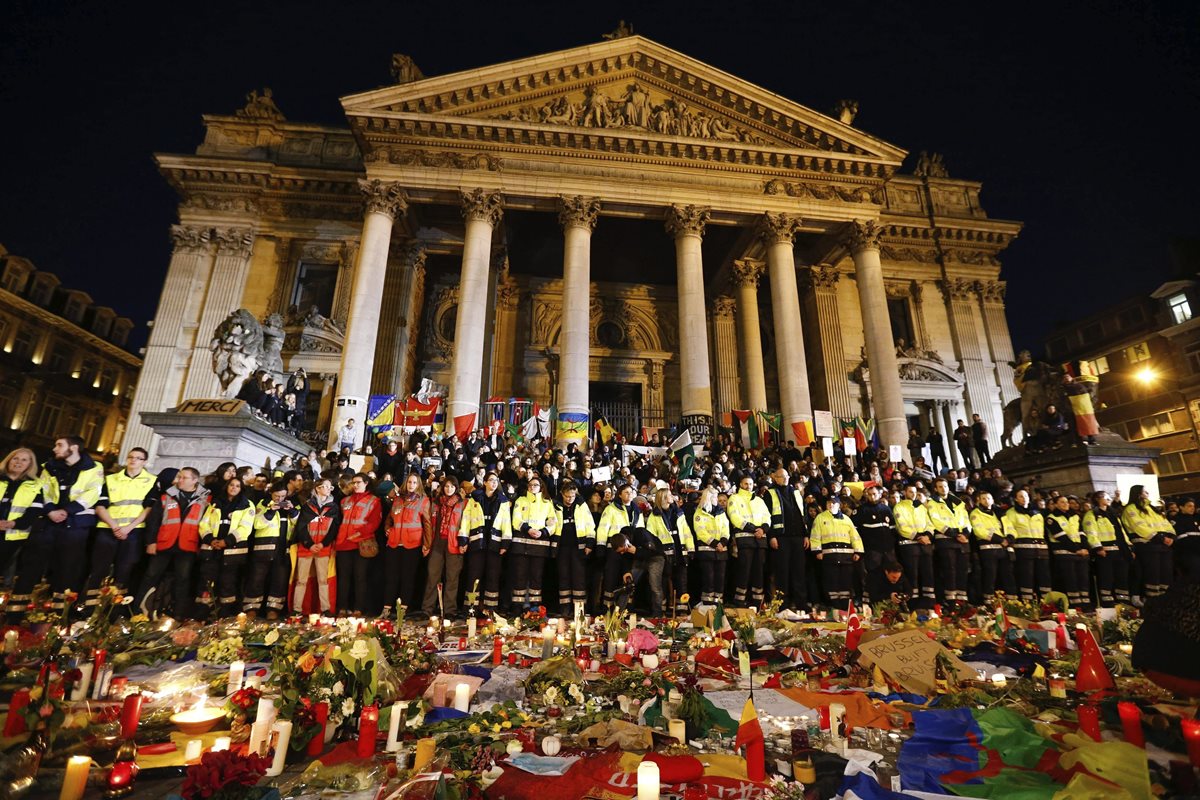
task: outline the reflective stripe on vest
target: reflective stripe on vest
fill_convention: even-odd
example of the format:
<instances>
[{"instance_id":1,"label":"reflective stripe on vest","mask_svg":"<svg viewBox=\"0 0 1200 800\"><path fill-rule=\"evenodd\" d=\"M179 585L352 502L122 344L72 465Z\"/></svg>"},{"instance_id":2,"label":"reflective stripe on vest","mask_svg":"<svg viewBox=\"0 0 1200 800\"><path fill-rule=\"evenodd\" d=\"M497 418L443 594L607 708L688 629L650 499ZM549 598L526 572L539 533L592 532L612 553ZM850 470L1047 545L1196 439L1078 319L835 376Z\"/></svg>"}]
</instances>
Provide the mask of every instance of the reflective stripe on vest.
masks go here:
<instances>
[{"instance_id":1,"label":"reflective stripe on vest","mask_svg":"<svg viewBox=\"0 0 1200 800\"><path fill-rule=\"evenodd\" d=\"M144 468L136 477L130 477L123 471L107 476L106 481L109 502L107 506L108 514L119 527L131 522L142 513L145 499L152 489L157 477ZM98 528L110 528L107 523L101 521L97 523ZM144 528L144 521L136 527Z\"/></svg>"}]
</instances>

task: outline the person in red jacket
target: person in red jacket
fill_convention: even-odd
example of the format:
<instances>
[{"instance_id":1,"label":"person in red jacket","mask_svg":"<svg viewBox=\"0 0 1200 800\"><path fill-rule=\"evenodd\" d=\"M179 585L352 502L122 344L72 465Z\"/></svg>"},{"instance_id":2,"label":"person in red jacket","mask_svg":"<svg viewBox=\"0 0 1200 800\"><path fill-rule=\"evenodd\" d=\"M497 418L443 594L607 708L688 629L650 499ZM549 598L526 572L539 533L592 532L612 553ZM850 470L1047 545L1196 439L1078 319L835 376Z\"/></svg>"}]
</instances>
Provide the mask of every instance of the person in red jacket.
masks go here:
<instances>
[{"instance_id":1,"label":"person in red jacket","mask_svg":"<svg viewBox=\"0 0 1200 800\"><path fill-rule=\"evenodd\" d=\"M310 573L315 568L320 611L323 615L331 613L329 590L329 575L330 555L341 514L339 506L334 500L332 483L327 477L316 480L310 499L302 506L295 528L295 540L298 548L295 574L295 586L293 594L293 611L298 614L303 613L303 605Z\"/></svg>"},{"instance_id":2,"label":"person in red jacket","mask_svg":"<svg viewBox=\"0 0 1200 800\"><path fill-rule=\"evenodd\" d=\"M369 568L374 558L364 557L360 550L360 543L371 542L377 555L378 550L376 536L382 520L382 504L372 491L370 477L358 472L350 481L350 493L341 500L341 520L335 543L337 580L337 599L336 608L339 613L361 616L365 610L369 586Z\"/></svg>"},{"instance_id":3,"label":"person in red jacket","mask_svg":"<svg viewBox=\"0 0 1200 800\"><path fill-rule=\"evenodd\" d=\"M169 569L172 576L174 605L173 616L178 619L192 618L192 573L200 544L199 523L209 503L209 491L200 485L200 475L197 469L185 466L176 475L174 485L168 486L158 499L156 511L160 517L156 539L145 548L151 557L139 592L138 607L147 612L147 600L156 592L160 582ZM160 601L149 604L161 609Z\"/></svg>"},{"instance_id":4,"label":"person in red jacket","mask_svg":"<svg viewBox=\"0 0 1200 800\"><path fill-rule=\"evenodd\" d=\"M383 553L385 573L384 588L384 601L389 604L399 601L408 608L415 608L417 599L418 571L422 558L422 549L425 543L432 540L431 513L431 501L426 495L419 475L411 471L404 480L402 488L393 490L389 525L387 535L386 548Z\"/></svg>"},{"instance_id":5,"label":"person in red jacket","mask_svg":"<svg viewBox=\"0 0 1200 800\"><path fill-rule=\"evenodd\" d=\"M422 611L427 618L438 611L438 585L444 581L443 602L442 612L447 619L457 615L458 584L467 544L467 540L460 541L460 529L465 502L459 491L458 481L453 475L447 475L432 505L432 537L423 544L423 553L429 557Z\"/></svg>"}]
</instances>

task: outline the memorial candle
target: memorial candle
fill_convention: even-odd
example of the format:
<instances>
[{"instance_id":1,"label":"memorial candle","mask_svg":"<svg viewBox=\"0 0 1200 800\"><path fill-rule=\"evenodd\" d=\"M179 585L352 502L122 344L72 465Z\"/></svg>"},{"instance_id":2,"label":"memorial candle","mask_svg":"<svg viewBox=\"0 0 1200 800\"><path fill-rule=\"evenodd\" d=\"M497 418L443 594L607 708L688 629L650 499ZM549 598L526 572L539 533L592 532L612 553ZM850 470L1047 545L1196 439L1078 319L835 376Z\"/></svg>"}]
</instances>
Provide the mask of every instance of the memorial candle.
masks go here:
<instances>
[{"instance_id":1,"label":"memorial candle","mask_svg":"<svg viewBox=\"0 0 1200 800\"><path fill-rule=\"evenodd\" d=\"M1093 705L1082 705L1077 708L1078 719L1080 726L1080 730L1094 741L1101 741L1099 713L1098 707Z\"/></svg>"},{"instance_id":2,"label":"memorial candle","mask_svg":"<svg viewBox=\"0 0 1200 800\"><path fill-rule=\"evenodd\" d=\"M216 738L210 751L215 752L226 751L230 749L231 743L231 738L226 736Z\"/></svg>"},{"instance_id":3,"label":"memorial candle","mask_svg":"<svg viewBox=\"0 0 1200 800\"><path fill-rule=\"evenodd\" d=\"M329 703L323 701L315 704L313 708L318 731L308 743L307 750L307 755L314 757L318 756L322 753L324 746L325 728L328 721L329 709Z\"/></svg>"},{"instance_id":4,"label":"memorial candle","mask_svg":"<svg viewBox=\"0 0 1200 800\"><path fill-rule=\"evenodd\" d=\"M418 740L414 757L413 768L414 773L419 773L432 762L435 754L435 739L431 738L423 738Z\"/></svg>"},{"instance_id":5,"label":"memorial candle","mask_svg":"<svg viewBox=\"0 0 1200 800\"><path fill-rule=\"evenodd\" d=\"M359 730L359 735L356 752L359 758L367 758L375 753L379 714L377 705L364 706L360 715Z\"/></svg>"},{"instance_id":6,"label":"memorial candle","mask_svg":"<svg viewBox=\"0 0 1200 800\"><path fill-rule=\"evenodd\" d=\"M392 706L390 714L389 729L386 747L386 752L395 752L399 750L399 738L402 724L405 720L408 703L405 701L397 701Z\"/></svg>"},{"instance_id":7,"label":"memorial candle","mask_svg":"<svg viewBox=\"0 0 1200 800\"><path fill-rule=\"evenodd\" d=\"M543 630L543 645L541 657L544 660L551 658L553 654L555 635L555 630L548 624Z\"/></svg>"},{"instance_id":8,"label":"memorial candle","mask_svg":"<svg viewBox=\"0 0 1200 800\"><path fill-rule=\"evenodd\" d=\"M1194 719L1181 719L1181 728L1191 762L1194 767L1200 767L1200 720Z\"/></svg>"},{"instance_id":9,"label":"memorial candle","mask_svg":"<svg viewBox=\"0 0 1200 800\"><path fill-rule=\"evenodd\" d=\"M681 744L686 744L686 722L681 719L671 719L669 722L669 734L677 740Z\"/></svg>"},{"instance_id":10,"label":"memorial candle","mask_svg":"<svg viewBox=\"0 0 1200 800\"><path fill-rule=\"evenodd\" d=\"M192 739L187 742L185 749L185 762L189 764L200 760L202 755L203 747L203 742L199 739Z\"/></svg>"},{"instance_id":11,"label":"memorial candle","mask_svg":"<svg viewBox=\"0 0 1200 800\"><path fill-rule=\"evenodd\" d=\"M131 739L136 735L143 699L142 693L127 695L124 699L120 718L121 730L122 739Z\"/></svg>"},{"instance_id":12,"label":"memorial candle","mask_svg":"<svg viewBox=\"0 0 1200 800\"><path fill-rule=\"evenodd\" d=\"M432 702L434 707L444 707L446 704L447 684L443 681L438 681L433 684Z\"/></svg>"},{"instance_id":13,"label":"memorial candle","mask_svg":"<svg viewBox=\"0 0 1200 800\"><path fill-rule=\"evenodd\" d=\"M240 660L230 663L228 682L227 694L231 695L242 688L242 683L245 670L245 663Z\"/></svg>"},{"instance_id":14,"label":"memorial candle","mask_svg":"<svg viewBox=\"0 0 1200 800\"><path fill-rule=\"evenodd\" d=\"M27 731L24 717L22 713L23 708L30 703L30 689L22 688L14 692L11 698L3 734L7 738Z\"/></svg>"},{"instance_id":15,"label":"memorial candle","mask_svg":"<svg viewBox=\"0 0 1200 800\"><path fill-rule=\"evenodd\" d=\"M270 740L273 750L271 766L266 770L265 775L269 777L279 776L283 771L290 744L290 739L293 727L293 723L289 720L278 720L272 723Z\"/></svg>"},{"instance_id":16,"label":"memorial candle","mask_svg":"<svg viewBox=\"0 0 1200 800\"><path fill-rule=\"evenodd\" d=\"M637 771L637 787L636 800L660 800L660 772L658 764L652 761L642 761L639 765Z\"/></svg>"},{"instance_id":17,"label":"memorial candle","mask_svg":"<svg viewBox=\"0 0 1200 800\"><path fill-rule=\"evenodd\" d=\"M500 666L502 662L502 640L500 636L495 636L493 643L493 666Z\"/></svg>"},{"instance_id":18,"label":"memorial candle","mask_svg":"<svg viewBox=\"0 0 1200 800\"><path fill-rule=\"evenodd\" d=\"M92 763L92 759L88 756L73 756L68 761L63 783L58 800L80 800L83 796Z\"/></svg>"},{"instance_id":19,"label":"memorial candle","mask_svg":"<svg viewBox=\"0 0 1200 800\"><path fill-rule=\"evenodd\" d=\"M469 709L471 689L469 684L465 683L458 683L455 688L455 693L453 705L454 709L461 712L467 712Z\"/></svg>"},{"instance_id":20,"label":"memorial candle","mask_svg":"<svg viewBox=\"0 0 1200 800\"><path fill-rule=\"evenodd\" d=\"M1136 703L1128 701L1118 702L1118 711L1123 728L1124 738L1129 742L1139 747L1145 747L1144 735L1141 720L1142 712Z\"/></svg>"},{"instance_id":21,"label":"memorial candle","mask_svg":"<svg viewBox=\"0 0 1200 800\"><path fill-rule=\"evenodd\" d=\"M468 618L467 623L467 636L468 640L474 640L477 633L477 619L473 616Z\"/></svg>"},{"instance_id":22,"label":"memorial candle","mask_svg":"<svg viewBox=\"0 0 1200 800\"><path fill-rule=\"evenodd\" d=\"M72 690L70 700L74 702L81 701L87 699L87 694L94 668L93 664L89 663L83 663L78 666L80 673L80 678Z\"/></svg>"}]
</instances>

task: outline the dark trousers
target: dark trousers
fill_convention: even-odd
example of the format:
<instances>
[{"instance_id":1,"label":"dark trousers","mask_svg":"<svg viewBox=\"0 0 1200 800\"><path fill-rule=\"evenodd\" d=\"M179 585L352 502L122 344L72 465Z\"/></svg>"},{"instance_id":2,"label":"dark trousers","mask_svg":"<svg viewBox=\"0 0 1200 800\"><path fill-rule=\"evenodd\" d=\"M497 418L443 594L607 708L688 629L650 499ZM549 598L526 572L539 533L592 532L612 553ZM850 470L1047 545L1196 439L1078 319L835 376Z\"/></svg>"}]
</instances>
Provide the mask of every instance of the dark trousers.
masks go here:
<instances>
[{"instance_id":1,"label":"dark trousers","mask_svg":"<svg viewBox=\"0 0 1200 800\"><path fill-rule=\"evenodd\" d=\"M367 598L369 586L369 570L371 559L363 558L356 548L352 550L336 550L336 586L337 595L335 610L339 612L355 611L366 612Z\"/></svg>"},{"instance_id":2,"label":"dark trousers","mask_svg":"<svg viewBox=\"0 0 1200 800\"><path fill-rule=\"evenodd\" d=\"M980 467L991 461L990 446L987 440L974 439L974 444L975 452L978 454Z\"/></svg>"},{"instance_id":3,"label":"dark trousers","mask_svg":"<svg viewBox=\"0 0 1200 800\"><path fill-rule=\"evenodd\" d=\"M664 570L664 574L670 582L670 589L675 598L674 610L678 613L687 613L690 609L690 603L679 600L688 592L687 586L688 576L688 562L684 555L676 554L667 558ZM667 599L669 603L669 595L664 595Z\"/></svg>"},{"instance_id":4,"label":"dark trousers","mask_svg":"<svg viewBox=\"0 0 1200 800\"><path fill-rule=\"evenodd\" d=\"M966 593L969 557L962 544L954 539L948 538L937 538L934 543L935 556L937 564L937 581L940 599L944 602L966 602L967 598Z\"/></svg>"},{"instance_id":5,"label":"dark trousers","mask_svg":"<svg viewBox=\"0 0 1200 800\"><path fill-rule=\"evenodd\" d=\"M286 601L291 568L290 559L287 553L277 547L272 550L252 550L247 578L243 590L243 607L246 612L259 611L265 602L268 609L276 611L282 610Z\"/></svg>"},{"instance_id":6,"label":"dark trousers","mask_svg":"<svg viewBox=\"0 0 1200 800\"><path fill-rule=\"evenodd\" d=\"M931 449L931 456L935 473L939 474L949 466L948 458L944 449L938 450Z\"/></svg>"},{"instance_id":7,"label":"dark trousers","mask_svg":"<svg viewBox=\"0 0 1200 800\"><path fill-rule=\"evenodd\" d=\"M754 545L739 544L735 576L734 606L746 606L748 602L756 606L763 601L763 567L765 559L765 548Z\"/></svg>"},{"instance_id":8,"label":"dark trousers","mask_svg":"<svg viewBox=\"0 0 1200 800\"><path fill-rule=\"evenodd\" d=\"M973 449L969 446L960 446L958 448L961 457L967 469L974 469L975 467Z\"/></svg>"},{"instance_id":9,"label":"dark trousers","mask_svg":"<svg viewBox=\"0 0 1200 800\"><path fill-rule=\"evenodd\" d=\"M426 615L433 615L437 610L437 590L439 582L443 586L442 611L446 617L457 615L459 581L463 566L464 555L450 553L447 539L435 537L429 555L427 564L426 581L422 610Z\"/></svg>"},{"instance_id":10,"label":"dark trousers","mask_svg":"<svg viewBox=\"0 0 1200 800\"><path fill-rule=\"evenodd\" d=\"M545 557L508 553L512 563L513 588L512 601L515 606L536 606L542 604L542 584L545 565Z\"/></svg>"},{"instance_id":11,"label":"dark trousers","mask_svg":"<svg viewBox=\"0 0 1200 800\"><path fill-rule=\"evenodd\" d=\"M1104 556L1096 556L1093 560L1094 571L1096 576L1098 600L1100 606L1106 608L1114 606L1116 602L1128 603L1130 599L1129 586L1129 563L1125 555L1118 550L1104 552Z\"/></svg>"},{"instance_id":12,"label":"dark trousers","mask_svg":"<svg viewBox=\"0 0 1200 800\"><path fill-rule=\"evenodd\" d=\"M1089 585L1088 557L1058 552L1053 557L1054 582L1058 590L1067 596L1071 608L1085 608L1090 606L1090 589Z\"/></svg>"},{"instance_id":13,"label":"dark trousers","mask_svg":"<svg viewBox=\"0 0 1200 800\"><path fill-rule=\"evenodd\" d=\"M854 562L852 555L841 553L824 553L820 561L820 566L823 590L827 597L831 606L838 607L847 606L852 597Z\"/></svg>"},{"instance_id":14,"label":"dark trousers","mask_svg":"<svg viewBox=\"0 0 1200 800\"><path fill-rule=\"evenodd\" d=\"M52 551L47 554L51 587L57 603L64 591L69 590L80 592L84 589L89 565L88 558L88 546L92 528L69 528L65 525L53 525L48 528L52 535Z\"/></svg>"},{"instance_id":15,"label":"dark trousers","mask_svg":"<svg viewBox=\"0 0 1200 800\"><path fill-rule=\"evenodd\" d=\"M1040 598L1051 589L1051 573L1048 550L1044 548L1018 548L1016 550L1015 576L1018 592L1022 599L1029 602L1040 602Z\"/></svg>"},{"instance_id":16,"label":"dark trousers","mask_svg":"<svg viewBox=\"0 0 1200 800\"><path fill-rule=\"evenodd\" d=\"M868 604L889 598L877 598L870 596L869 589L874 575L880 571L886 558L895 554L892 549L880 549L868 543L864 542L867 548L859 561L855 563L855 598L863 598Z\"/></svg>"},{"instance_id":17,"label":"dark trousers","mask_svg":"<svg viewBox=\"0 0 1200 800\"><path fill-rule=\"evenodd\" d=\"M698 566L701 602L707 604L724 603L725 577L727 558L727 553L698 556Z\"/></svg>"},{"instance_id":18,"label":"dark trousers","mask_svg":"<svg viewBox=\"0 0 1200 800\"><path fill-rule=\"evenodd\" d=\"M87 582L88 604L95 605L99 589L105 578L111 574L114 585L123 590L128 589L129 579L140 559L143 550L141 529L133 529L124 540L118 540L110 528L96 528L92 544L90 570Z\"/></svg>"},{"instance_id":19,"label":"dark trousers","mask_svg":"<svg viewBox=\"0 0 1200 800\"><path fill-rule=\"evenodd\" d=\"M224 617L233 616L241 610L240 594L243 578L249 558L248 554L230 555L221 553L217 561L219 571L216 578L216 585L220 616Z\"/></svg>"},{"instance_id":20,"label":"dark trousers","mask_svg":"<svg viewBox=\"0 0 1200 800\"><path fill-rule=\"evenodd\" d=\"M384 560L384 601L390 605L399 600L407 608L414 609L418 601L417 592L418 571L422 558L421 548L385 547L381 554Z\"/></svg>"},{"instance_id":21,"label":"dark trousers","mask_svg":"<svg viewBox=\"0 0 1200 800\"><path fill-rule=\"evenodd\" d=\"M502 571L502 558L497 550L485 549L469 552L465 557L465 584L468 591L473 591L477 580L481 587L481 602L483 607L494 610L500 606L500 591Z\"/></svg>"},{"instance_id":22,"label":"dark trousers","mask_svg":"<svg viewBox=\"0 0 1200 800\"><path fill-rule=\"evenodd\" d=\"M793 608L802 608L808 605L808 595L805 574L806 551L803 546L803 539L799 537L779 537L778 542L778 549L769 554L773 580L774 592L784 594L784 607Z\"/></svg>"},{"instance_id":23,"label":"dark trousers","mask_svg":"<svg viewBox=\"0 0 1200 800\"><path fill-rule=\"evenodd\" d=\"M933 548L933 544L898 544L897 549L898 557L913 587L914 598L919 597L927 603L931 603L936 599L935 590Z\"/></svg>"},{"instance_id":24,"label":"dark trousers","mask_svg":"<svg viewBox=\"0 0 1200 800\"><path fill-rule=\"evenodd\" d=\"M1172 575L1172 553L1169 547L1157 541L1151 541L1144 543L1138 543L1134 545L1137 560L1140 564L1144 590L1142 595L1146 598L1154 597L1164 594L1169 587Z\"/></svg>"},{"instance_id":25,"label":"dark trousers","mask_svg":"<svg viewBox=\"0 0 1200 800\"><path fill-rule=\"evenodd\" d=\"M53 550L53 532L46 527L38 524L20 549L12 593L8 610L10 623L15 624L24 614L31 599L32 590L42 579L48 569Z\"/></svg>"},{"instance_id":26,"label":"dark trousers","mask_svg":"<svg viewBox=\"0 0 1200 800\"><path fill-rule=\"evenodd\" d=\"M1003 591L1008 593L1013 591L1013 580L1011 564L1007 548L981 550L979 556L981 571L980 589L984 599L998 591Z\"/></svg>"},{"instance_id":27,"label":"dark trousers","mask_svg":"<svg viewBox=\"0 0 1200 800\"><path fill-rule=\"evenodd\" d=\"M617 601L617 596L623 585L623 576L632 570L633 556L620 554L612 550L605 550L603 589L603 602L606 607ZM632 599L627 597L623 603L628 604Z\"/></svg>"},{"instance_id":28,"label":"dark trousers","mask_svg":"<svg viewBox=\"0 0 1200 800\"><path fill-rule=\"evenodd\" d=\"M173 548L165 551L160 551L151 556L135 605L138 609L153 610L164 612L165 606L161 592L163 579L170 573L172 606L168 609L173 617L180 619L191 618L193 614L192 603L193 598L192 577L197 554Z\"/></svg>"},{"instance_id":29,"label":"dark trousers","mask_svg":"<svg viewBox=\"0 0 1200 800\"><path fill-rule=\"evenodd\" d=\"M576 545L558 547L556 556L559 608L564 615L572 611L574 602L586 602L586 594L585 555Z\"/></svg>"}]
</instances>

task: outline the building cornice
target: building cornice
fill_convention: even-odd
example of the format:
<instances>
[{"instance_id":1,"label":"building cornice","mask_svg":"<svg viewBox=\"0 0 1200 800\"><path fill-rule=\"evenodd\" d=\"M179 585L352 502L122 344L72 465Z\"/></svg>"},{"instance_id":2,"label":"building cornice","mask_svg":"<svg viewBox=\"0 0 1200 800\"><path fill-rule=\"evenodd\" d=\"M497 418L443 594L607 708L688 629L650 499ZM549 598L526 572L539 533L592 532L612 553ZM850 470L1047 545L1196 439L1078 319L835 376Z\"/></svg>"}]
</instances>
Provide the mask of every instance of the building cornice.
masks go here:
<instances>
[{"instance_id":1,"label":"building cornice","mask_svg":"<svg viewBox=\"0 0 1200 800\"><path fill-rule=\"evenodd\" d=\"M53 313L21 296L0 287L0 302L12 310L29 314L37 318L39 322L54 328L65 329L74 337L135 369L140 369L143 361L135 355L89 331L68 319Z\"/></svg>"}]
</instances>

